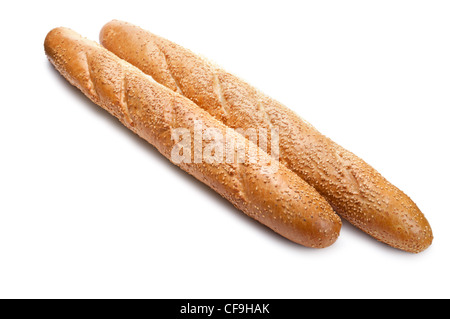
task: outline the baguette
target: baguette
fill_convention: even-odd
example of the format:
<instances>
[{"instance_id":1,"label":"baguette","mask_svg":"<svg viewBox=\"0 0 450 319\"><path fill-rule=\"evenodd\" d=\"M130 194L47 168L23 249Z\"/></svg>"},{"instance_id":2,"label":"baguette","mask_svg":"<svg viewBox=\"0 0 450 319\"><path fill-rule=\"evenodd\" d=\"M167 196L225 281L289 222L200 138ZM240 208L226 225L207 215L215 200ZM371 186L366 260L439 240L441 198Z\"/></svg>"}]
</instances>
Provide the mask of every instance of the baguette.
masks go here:
<instances>
[{"instance_id":1,"label":"baguette","mask_svg":"<svg viewBox=\"0 0 450 319\"><path fill-rule=\"evenodd\" d=\"M137 68L122 60L95 42L83 38L72 30L65 28L56 28L49 32L45 40L44 47L48 58L55 67L70 83L78 88L90 99L116 117L128 128L154 146L166 157L182 169L210 187L232 203L237 208L291 241L308 247L323 248L332 245L339 236L341 221L324 198L319 195L312 187L284 166L279 164L278 170L269 170L275 159L263 152L254 153L246 152L243 162L204 161L198 162L186 161L174 162L172 151L178 145L172 135L175 129L182 128L193 134L196 123L202 123L202 130L214 129L224 134L230 134L239 148L258 148L239 134L211 116L188 99L155 82ZM201 149L204 153L206 146L201 144ZM191 143L192 155L196 151Z\"/></svg>"},{"instance_id":2,"label":"baguette","mask_svg":"<svg viewBox=\"0 0 450 319\"><path fill-rule=\"evenodd\" d=\"M431 245L433 237L431 228L427 220L414 202L364 161L320 133L310 124L280 103L262 93L242 80L203 58L180 46L131 24L114 20L104 26L100 34L100 42L106 48L137 67L163 85L185 96L229 127L248 129L279 127L280 161L317 190L329 202L336 212L351 223L378 240L396 248L415 253L421 252Z\"/></svg>"}]
</instances>

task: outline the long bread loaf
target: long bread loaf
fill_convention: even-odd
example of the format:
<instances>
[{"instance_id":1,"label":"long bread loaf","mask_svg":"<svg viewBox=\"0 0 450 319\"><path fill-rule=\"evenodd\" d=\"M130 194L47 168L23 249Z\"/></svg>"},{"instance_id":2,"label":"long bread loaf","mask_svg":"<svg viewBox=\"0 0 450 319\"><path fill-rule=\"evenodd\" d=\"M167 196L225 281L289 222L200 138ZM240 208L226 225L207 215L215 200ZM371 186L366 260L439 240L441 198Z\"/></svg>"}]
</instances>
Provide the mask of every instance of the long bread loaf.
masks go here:
<instances>
[{"instance_id":1,"label":"long bread loaf","mask_svg":"<svg viewBox=\"0 0 450 319\"><path fill-rule=\"evenodd\" d=\"M119 119L124 125L156 147L161 153L173 162L173 151L177 146L177 142L173 137L173 133L177 128L195 136L195 128L200 122L202 133L212 129L233 138L237 148L250 148L252 143L211 116L188 99L155 82L137 68L122 60L96 43L83 38L72 30L64 28L58 28L49 32L44 43L45 51L50 61L67 80L82 91L87 97ZM242 162L238 161L227 162L218 160L184 161L175 163L184 170L212 188L245 213L290 240L305 246L320 248L326 247L335 242L339 234L341 222L328 203L312 187L291 171L282 165L276 166L272 157L263 152L254 153L246 152ZM192 155L197 151L193 142L189 147ZM201 151L205 152L207 145L201 144Z\"/></svg>"},{"instance_id":2,"label":"long bread loaf","mask_svg":"<svg viewBox=\"0 0 450 319\"><path fill-rule=\"evenodd\" d=\"M184 95L226 125L233 128L254 129L277 127L279 130L281 162L315 188L341 216L375 238L396 248L415 253L425 250L432 242L433 236L429 223L416 205L410 198L380 175L376 170L359 158L320 133L312 126L282 104L267 96L240 79L201 57L174 43L128 23L114 20L103 27L100 36L100 41L107 49L136 66L162 84L174 91Z\"/></svg>"}]
</instances>

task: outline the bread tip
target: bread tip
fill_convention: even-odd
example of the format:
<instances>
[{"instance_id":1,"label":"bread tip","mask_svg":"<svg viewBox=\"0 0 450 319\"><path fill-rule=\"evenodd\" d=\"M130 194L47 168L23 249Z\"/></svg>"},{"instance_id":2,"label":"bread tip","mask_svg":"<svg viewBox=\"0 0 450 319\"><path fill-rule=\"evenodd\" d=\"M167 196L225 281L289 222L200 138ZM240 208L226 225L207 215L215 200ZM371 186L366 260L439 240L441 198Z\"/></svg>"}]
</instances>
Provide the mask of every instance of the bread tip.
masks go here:
<instances>
[{"instance_id":1,"label":"bread tip","mask_svg":"<svg viewBox=\"0 0 450 319\"><path fill-rule=\"evenodd\" d=\"M44 50L47 56L48 56L51 54L51 50L53 46L54 48L54 44L53 44L55 36L61 32L62 27L58 27L54 28L47 33L44 42Z\"/></svg>"},{"instance_id":2,"label":"bread tip","mask_svg":"<svg viewBox=\"0 0 450 319\"><path fill-rule=\"evenodd\" d=\"M104 42L108 37L113 28L116 24L121 22L121 21L114 19L104 25L101 29L99 35L99 41L101 45L104 45Z\"/></svg>"},{"instance_id":3,"label":"bread tip","mask_svg":"<svg viewBox=\"0 0 450 319\"><path fill-rule=\"evenodd\" d=\"M74 31L68 28L64 27L56 27L49 31L46 36L44 42L44 49L47 54L47 55L51 52L51 48L56 46L57 42L59 42L61 33L71 32L75 32Z\"/></svg>"},{"instance_id":4,"label":"bread tip","mask_svg":"<svg viewBox=\"0 0 450 319\"><path fill-rule=\"evenodd\" d=\"M432 244L434 239L433 232L432 234L431 228L429 231L425 233L425 238L421 240L419 246L412 252L417 254L423 252L429 248Z\"/></svg>"},{"instance_id":5,"label":"bread tip","mask_svg":"<svg viewBox=\"0 0 450 319\"><path fill-rule=\"evenodd\" d=\"M322 219L315 223L314 236L313 234L314 240L314 244L310 247L319 248L327 248L333 245L339 238L342 225L342 222L338 215L333 214L330 219Z\"/></svg>"}]
</instances>

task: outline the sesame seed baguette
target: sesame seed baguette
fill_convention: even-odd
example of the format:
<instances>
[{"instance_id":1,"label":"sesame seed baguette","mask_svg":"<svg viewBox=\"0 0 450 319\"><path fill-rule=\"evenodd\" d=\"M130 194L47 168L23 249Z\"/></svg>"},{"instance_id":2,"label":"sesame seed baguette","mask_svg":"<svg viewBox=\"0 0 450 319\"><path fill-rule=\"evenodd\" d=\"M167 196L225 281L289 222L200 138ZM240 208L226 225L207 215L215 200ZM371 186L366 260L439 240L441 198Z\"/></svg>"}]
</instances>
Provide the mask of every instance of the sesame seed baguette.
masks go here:
<instances>
[{"instance_id":1,"label":"sesame seed baguette","mask_svg":"<svg viewBox=\"0 0 450 319\"><path fill-rule=\"evenodd\" d=\"M282 104L267 96L242 80L203 58L176 44L131 24L115 20L105 25L100 34L100 41L107 49L136 66L162 84L174 91L184 95L226 125L233 128L253 129L279 127L280 161L315 188L343 218L380 241L396 248L415 253L425 250L432 242L433 237L430 225L420 210L410 198L380 175L376 170L359 158L320 133L311 125Z\"/></svg>"},{"instance_id":2,"label":"sesame seed baguette","mask_svg":"<svg viewBox=\"0 0 450 319\"><path fill-rule=\"evenodd\" d=\"M171 136L175 128L185 128L192 136L196 135L194 128L201 122L202 133L212 128L224 134L231 134L237 148L252 148L259 150L257 146L220 122L186 98L155 82L141 71L94 42L86 39L68 28L56 28L49 32L45 40L44 47L49 60L68 81L79 89L90 99L116 117L128 128L157 148L165 157L174 162L171 154L177 143ZM324 198L319 195L313 188L283 165L279 165L277 169L273 169L274 159L266 153L261 151L256 153L246 152L243 162L207 161L174 163L182 169L210 187L232 203L237 208L291 241L308 247L323 248L333 244L339 236L341 221ZM195 152L194 143L190 143L191 155ZM204 155L206 146L202 143L201 149Z\"/></svg>"}]
</instances>

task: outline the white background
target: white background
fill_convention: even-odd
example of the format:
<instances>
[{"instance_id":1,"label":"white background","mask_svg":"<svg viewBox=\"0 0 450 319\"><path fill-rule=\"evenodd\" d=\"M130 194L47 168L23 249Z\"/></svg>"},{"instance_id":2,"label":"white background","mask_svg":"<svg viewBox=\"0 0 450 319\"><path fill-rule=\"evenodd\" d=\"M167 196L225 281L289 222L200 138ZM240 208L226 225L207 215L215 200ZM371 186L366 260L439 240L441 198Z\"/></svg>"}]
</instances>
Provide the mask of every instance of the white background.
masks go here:
<instances>
[{"instance_id":1,"label":"white background","mask_svg":"<svg viewBox=\"0 0 450 319\"><path fill-rule=\"evenodd\" d=\"M0 204L0 297L9 298L448 298L450 281L449 143L450 87L450 1L132 1L28 1L10 1L3 5L0 14L1 45ZM171 164L149 145L121 126L118 121L100 109L67 83L51 66L44 55L43 44L46 33L56 26L69 27L96 41L101 27L112 19L126 20L183 45L215 61L297 112L325 134L364 159L412 198L427 216L434 230L435 244L422 254L415 255L396 250L378 242L345 222L336 245L323 250L306 249L286 240L247 217L200 183Z\"/></svg>"}]
</instances>

